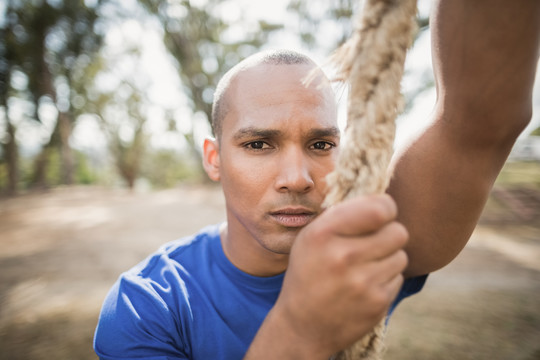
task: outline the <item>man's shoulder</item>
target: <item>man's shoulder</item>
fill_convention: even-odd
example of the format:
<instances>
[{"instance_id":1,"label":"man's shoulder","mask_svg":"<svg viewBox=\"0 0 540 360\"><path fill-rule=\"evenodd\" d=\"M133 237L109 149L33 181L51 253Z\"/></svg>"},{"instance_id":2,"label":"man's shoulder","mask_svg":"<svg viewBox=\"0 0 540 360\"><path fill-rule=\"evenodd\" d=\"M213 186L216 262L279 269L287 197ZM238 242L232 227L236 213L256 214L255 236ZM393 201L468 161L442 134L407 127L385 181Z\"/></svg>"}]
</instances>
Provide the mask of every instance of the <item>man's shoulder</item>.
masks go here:
<instances>
[{"instance_id":1,"label":"man's shoulder","mask_svg":"<svg viewBox=\"0 0 540 360\"><path fill-rule=\"evenodd\" d=\"M96 332L94 346L97 354L103 358L108 356L137 357L146 352L152 353L157 349L172 354L179 354L175 358L186 358L190 348L190 327L194 317L194 312L203 312L199 308L202 301L192 301L201 297L196 289L210 280L207 269L212 261L212 255L219 244L219 225L204 228L193 236L185 237L165 244L143 261L121 275L109 292L102 307Z\"/></svg>"},{"instance_id":2,"label":"man's shoulder","mask_svg":"<svg viewBox=\"0 0 540 360\"><path fill-rule=\"evenodd\" d=\"M190 251L198 251L207 249L207 248L220 240L220 235L219 230L220 226L218 224L205 227L195 234L190 236L180 238L176 240L167 243L160 247L157 253L166 255L170 257L181 256L183 252Z\"/></svg>"},{"instance_id":3,"label":"man's shoulder","mask_svg":"<svg viewBox=\"0 0 540 360\"><path fill-rule=\"evenodd\" d=\"M117 311L119 303L127 302L125 308L145 309L140 313L153 314L159 310L165 313L182 311L184 307L190 308L189 300L190 292L209 281L208 269L213 261L216 246L220 246L219 241L219 225L206 227L194 235L176 240L165 244L144 260L135 266L121 274L107 296L104 306L107 309ZM158 316L152 315L152 317L159 318Z\"/></svg>"},{"instance_id":4,"label":"man's shoulder","mask_svg":"<svg viewBox=\"0 0 540 360\"><path fill-rule=\"evenodd\" d=\"M200 258L208 258L208 254L213 252L212 248L218 245L220 240L219 229L219 225L212 225L204 228L194 235L183 237L164 244L158 250L151 254L144 260L123 274L125 276L148 277L155 273L162 273L161 268L173 266L186 270L193 262L200 266L205 264L200 262Z\"/></svg>"}]
</instances>

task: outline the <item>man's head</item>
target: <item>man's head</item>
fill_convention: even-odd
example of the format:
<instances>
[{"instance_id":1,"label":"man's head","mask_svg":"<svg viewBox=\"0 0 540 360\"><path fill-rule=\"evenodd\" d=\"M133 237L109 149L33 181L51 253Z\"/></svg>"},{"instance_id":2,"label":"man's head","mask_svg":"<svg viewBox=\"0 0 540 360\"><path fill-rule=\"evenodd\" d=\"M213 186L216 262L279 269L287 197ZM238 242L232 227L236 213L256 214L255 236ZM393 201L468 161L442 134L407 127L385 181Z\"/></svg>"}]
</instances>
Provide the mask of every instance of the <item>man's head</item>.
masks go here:
<instances>
[{"instance_id":1,"label":"man's head","mask_svg":"<svg viewBox=\"0 0 540 360\"><path fill-rule=\"evenodd\" d=\"M230 109L231 101L228 91L232 83L236 77L248 68L263 64L272 65L297 65L302 64L316 67L316 64L307 56L298 52L287 50L273 50L258 53L247 58L229 70L222 78L217 85L214 95L212 110L212 117L211 122L213 135L219 141L221 137L222 125L224 118Z\"/></svg>"},{"instance_id":2,"label":"man's head","mask_svg":"<svg viewBox=\"0 0 540 360\"><path fill-rule=\"evenodd\" d=\"M224 242L225 252L232 261L243 270L259 274L273 271L260 271L260 266L279 263L283 272L291 246L299 231L319 214L326 189L325 176L334 168L339 140L339 131L337 126L335 96L328 81L321 71L309 58L296 53L280 51L253 56L241 63L226 75L220 86L214 108L214 129L217 140L207 139L204 145L204 166L210 178L221 182L225 196L228 228ZM307 86L305 81L309 76L313 79Z\"/></svg>"}]
</instances>

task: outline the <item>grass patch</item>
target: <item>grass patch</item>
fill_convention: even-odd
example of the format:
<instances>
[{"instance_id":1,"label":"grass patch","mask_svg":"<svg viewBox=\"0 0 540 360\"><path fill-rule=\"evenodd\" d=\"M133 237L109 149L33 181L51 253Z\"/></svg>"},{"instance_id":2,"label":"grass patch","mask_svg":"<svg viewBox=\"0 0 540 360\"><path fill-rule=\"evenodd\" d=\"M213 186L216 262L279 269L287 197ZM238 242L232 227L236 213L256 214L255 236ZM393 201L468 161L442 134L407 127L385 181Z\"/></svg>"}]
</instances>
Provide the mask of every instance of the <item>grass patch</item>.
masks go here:
<instances>
[{"instance_id":1,"label":"grass patch","mask_svg":"<svg viewBox=\"0 0 540 360\"><path fill-rule=\"evenodd\" d=\"M507 187L520 186L532 186L540 189L540 162L534 161L519 161L521 162L508 161L504 166L495 183L495 185Z\"/></svg>"}]
</instances>

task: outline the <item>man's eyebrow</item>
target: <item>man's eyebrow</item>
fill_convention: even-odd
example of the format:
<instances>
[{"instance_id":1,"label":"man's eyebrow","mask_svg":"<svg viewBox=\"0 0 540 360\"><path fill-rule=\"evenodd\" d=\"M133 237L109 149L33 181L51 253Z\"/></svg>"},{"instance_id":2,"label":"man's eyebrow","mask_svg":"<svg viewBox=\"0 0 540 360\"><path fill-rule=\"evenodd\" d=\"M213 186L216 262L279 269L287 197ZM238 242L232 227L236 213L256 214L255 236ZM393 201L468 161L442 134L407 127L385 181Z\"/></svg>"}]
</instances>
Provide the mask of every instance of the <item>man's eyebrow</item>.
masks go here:
<instances>
[{"instance_id":1,"label":"man's eyebrow","mask_svg":"<svg viewBox=\"0 0 540 360\"><path fill-rule=\"evenodd\" d=\"M340 130L336 127L330 127L326 128L316 128L312 129L308 132L309 137L317 138L318 137L340 137Z\"/></svg>"},{"instance_id":2,"label":"man's eyebrow","mask_svg":"<svg viewBox=\"0 0 540 360\"><path fill-rule=\"evenodd\" d=\"M278 137L283 133L279 130L259 128L255 127L245 127L247 128L242 128L235 132L233 136L233 140L240 140L246 138L274 138ZM313 138L336 137L340 137L340 130L336 127L327 127L323 128L316 128L310 129L306 136Z\"/></svg>"},{"instance_id":3,"label":"man's eyebrow","mask_svg":"<svg viewBox=\"0 0 540 360\"><path fill-rule=\"evenodd\" d=\"M282 133L279 130L267 129L252 127L248 127L246 128L242 128L235 132L232 139L239 140L246 138L270 138L277 137Z\"/></svg>"}]
</instances>

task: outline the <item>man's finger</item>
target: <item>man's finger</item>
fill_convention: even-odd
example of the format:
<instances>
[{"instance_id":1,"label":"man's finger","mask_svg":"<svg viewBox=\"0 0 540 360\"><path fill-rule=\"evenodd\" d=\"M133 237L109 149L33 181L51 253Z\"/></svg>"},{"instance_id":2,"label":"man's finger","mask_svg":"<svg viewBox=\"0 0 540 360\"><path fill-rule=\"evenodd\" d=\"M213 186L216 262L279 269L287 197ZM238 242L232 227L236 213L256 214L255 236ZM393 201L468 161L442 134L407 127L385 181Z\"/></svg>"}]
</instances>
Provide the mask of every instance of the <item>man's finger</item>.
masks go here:
<instances>
[{"instance_id":1,"label":"man's finger","mask_svg":"<svg viewBox=\"0 0 540 360\"><path fill-rule=\"evenodd\" d=\"M397 212L397 208L395 203L391 197L385 194L372 195L356 197L335 205L329 208L322 214L320 220L325 226L334 230L337 235L356 235L360 233L368 233L376 230L385 224L395 219Z\"/></svg>"}]
</instances>

